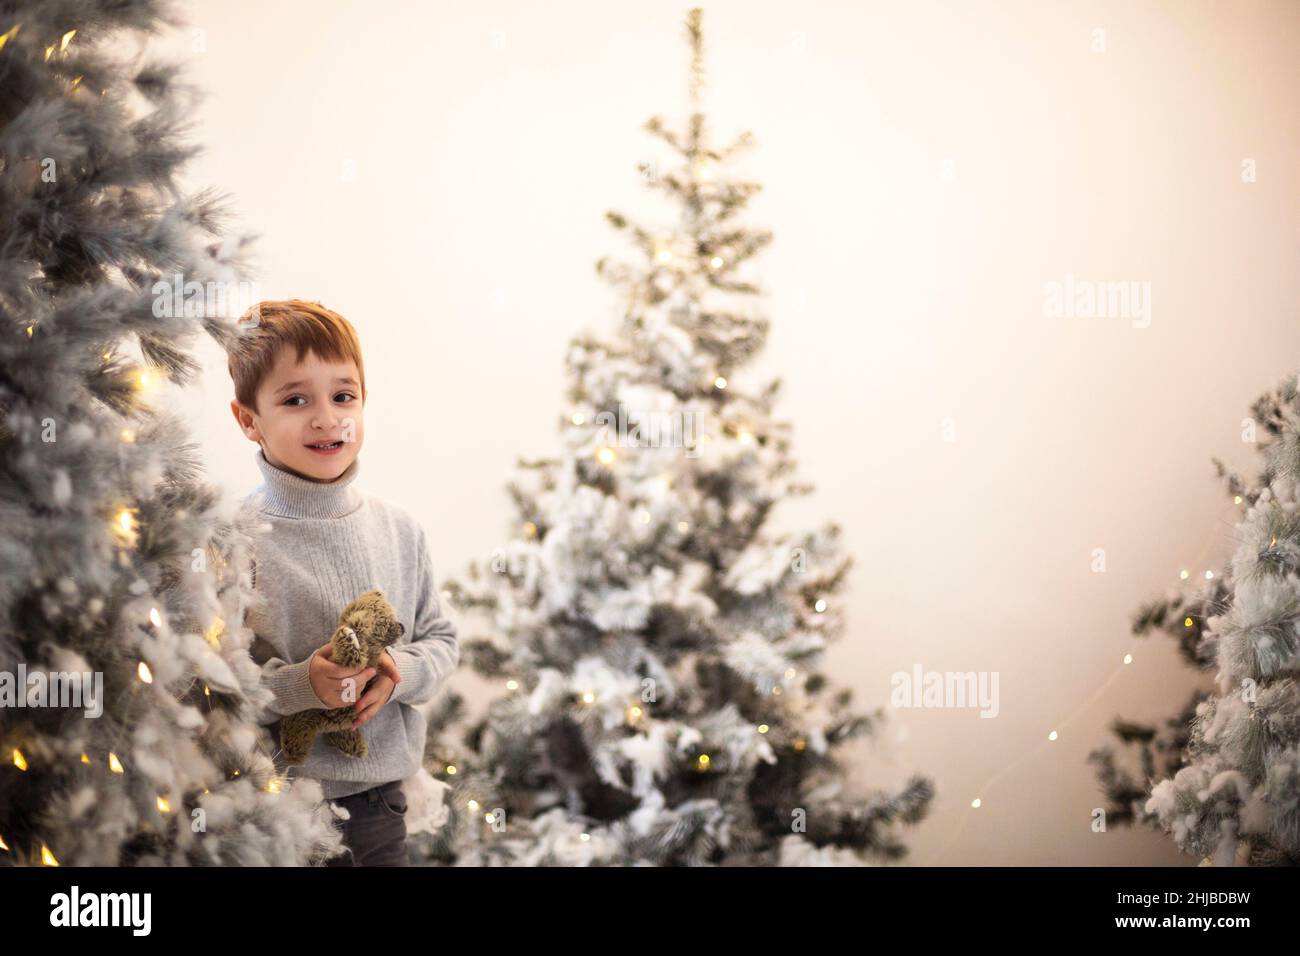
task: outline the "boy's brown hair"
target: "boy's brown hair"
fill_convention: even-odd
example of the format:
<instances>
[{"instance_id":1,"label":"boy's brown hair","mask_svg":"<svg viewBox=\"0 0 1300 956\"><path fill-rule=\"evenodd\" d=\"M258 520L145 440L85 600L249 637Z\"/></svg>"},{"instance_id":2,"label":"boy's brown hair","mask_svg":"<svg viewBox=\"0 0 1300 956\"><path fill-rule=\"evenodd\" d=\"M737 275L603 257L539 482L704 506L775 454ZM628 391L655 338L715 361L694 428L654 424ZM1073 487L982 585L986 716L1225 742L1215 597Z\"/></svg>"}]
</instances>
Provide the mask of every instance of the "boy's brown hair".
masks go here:
<instances>
[{"instance_id":1,"label":"boy's brown hair","mask_svg":"<svg viewBox=\"0 0 1300 956\"><path fill-rule=\"evenodd\" d=\"M295 348L298 362L310 351L322 359L333 361L353 361L356 365L363 402L366 394L364 370L360 343L354 328L345 318L318 303L294 299L261 302L251 307L239 320L242 331L228 347L228 369L234 383L237 402L257 412L256 397L259 387L274 365L280 348L286 345Z\"/></svg>"}]
</instances>

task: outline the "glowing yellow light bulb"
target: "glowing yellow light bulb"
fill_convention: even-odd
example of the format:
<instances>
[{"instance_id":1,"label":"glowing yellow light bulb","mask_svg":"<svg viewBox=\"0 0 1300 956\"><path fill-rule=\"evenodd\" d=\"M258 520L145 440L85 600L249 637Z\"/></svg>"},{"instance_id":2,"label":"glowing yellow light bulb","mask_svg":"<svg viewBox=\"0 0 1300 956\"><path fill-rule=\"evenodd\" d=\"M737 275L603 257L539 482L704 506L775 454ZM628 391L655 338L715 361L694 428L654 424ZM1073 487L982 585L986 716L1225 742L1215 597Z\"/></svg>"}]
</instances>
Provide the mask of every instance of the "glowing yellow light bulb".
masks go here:
<instances>
[{"instance_id":1,"label":"glowing yellow light bulb","mask_svg":"<svg viewBox=\"0 0 1300 956\"><path fill-rule=\"evenodd\" d=\"M470 799L467 804L467 806L471 811L475 811L478 809L479 805L477 801L473 799Z\"/></svg>"},{"instance_id":2,"label":"glowing yellow light bulb","mask_svg":"<svg viewBox=\"0 0 1300 956\"><path fill-rule=\"evenodd\" d=\"M512 691L518 688L518 683L515 679L511 679L506 682L506 688Z\"/></svg>"},{"instance_id":3,"label":"glowing yellow light bulb","mask_svg":"<svg viewBox=\"0 0 1300 956\"><path fill-rule=\"evenodd\" d=\"M87 754L83 752L80 759L82 764L90 764L91 761Z\"/></svg>"},{"instance_id":4,"label":"glowing yellow light bulb","mask_svg":"<svg viewBox=\"0 0 1300 956\"><path fill-rule=\"evenodd\" d=\"M267 792L274 793L280 793L282 790L282 784L279 778L273 778L267 782Z\"/></svg>"},{"instance_id":5,"label":"glowing yellow light bulb","mask_svg":"<svg viewBox=\"0 0 1300 956\"><path fill-rule=\"evenodd\" d=\"M1206 580L1209 580L1213 578L1213 572L1208 569L1205 573Z\"/></svg>"},{"instance_id":6,"label":"glowing yellow light bulb","mask_svg":"<svg viewBox=\"0 0 1300 956\"><path fill-rule=\"evenodd\" d=\"M137 671L139 679L146 684L151 684L153 680L153 676L151 671L146 662L141 661L138 666Z\"/></svg>"},{"instance_id":7,"label":"glowing yellow light bulb","mask_svg":"<svg viewBox=\"0 0 1300 956\"><path fill-rule=\"evenodd\" d=\"M120 436L121 440L125 443L133 443L136 437L136 433L133 429L127 428L121 429Z\"/></svg>"},{"instance_id":8,"label":"glowing yellow light bulb","mask_svg":"<svg viewBox=\"0 0 1300 956\"><path fill-rule=\"evenodd\" d=\"M162 623L161 616L156 606L149 611L149 617L152 624L156 627L160 627Z\"/></svg>"},{"instance_id":9,"label":"glowing yellow light bulb","mask_svg":"<svg viewBox=\"0 0 1300 956\"><path fill-rule=\"evenodd\" d=\"M60 45L60 52L64 52L67 48L77 31L74 29L65 33L62 37Z\"/></svg>"},{"instance_id":10,"label":"glowing yellow light bulb","mask_svg":"<svg viewBox=\"0 0 1300 956\"><path fill-rule=\"evenodd\" d=\"M156 802L158 810L163 813L169 813L171 809L170 803L166 798L161 795L159 795Z\"/></svg>"},{"instance_id":11,"label":"glowing yellow light bulb","mask_svg":"<svg viewBox=\"0 0 1300 956\"><path fill-rule=\"evenodd\" d=\"M724 260L718 256L714 256L709 260L709 264L712 269L716 270L722 267Z\"/></svg>"},{"instance_id":12,"label":"glowing yellow light bulb","mask_svg":"<svg viewBox=\"0 0 1300 956\"><path fill-rule=\"evenodd\" d=\"M572 417L571 420L574 425L581 425L584 423L585 419L584 415L580 412L575 412Z\"/></svg>"},{"instance_id":13,"label":"glowing yellow light bulb","mask_svg":"<svg viewBox=\"0 0 1300 956\"><path fill-rule=\"evenodd\" d=\"M765 724L760 724L757 729L760 734L765 734L770 730L769 725Z\"/></svg>"},{"instance_id":14,"label":"glowing yellow light bulb","mask_svg":"<svg viewBox=\"0 0 1300 956\"><path fill-rule=\"evenodd\" d=\"M583 842L589 842L591 838L589 833L585 833L580 834L580 840Z\"/></svg>"},{"instance_id":15,"label":"glowing yellow light bulb","mask_svg":"<svg viewBox=\"0 0 1300 956\"><path fill-rule=\"evenodd\" d=\"M738 439L742 445L749 445L753 443L754 439L754 435L747 430L741 430L738 434Z\"/></svg>"},{"instance_id":16,"label":"glowing yellow light bulb","mask_svg":"<svg viewBox=\"0 0 1300 956\"><path fill-rule=\"evenodd\" d=\"M1188 628L1192 627L1194 623L1192 617L1189 616L1184 619L1184 626Z\"/></svg>"},{"instance_id":17,"label":"glowing yellow light bulb","mask_svg":"<svg viewBox=\"0 0 1300 956\"><path fill-rule=\"evenodd\" d=\"M114 752L110 752L108 756L109 758L109 765L111 772L118 773L123 773L124 769L119 759Z\"/></svg>"},{"instance_id":18,"label":"glowing yellow light bulb","mask_svg":"<svg viewBox=\"0 0 1300 956\"><path fill-rule=\"evenodd\" d=\"M449 775L455 775L457 772L457 768L453 765L448 765L446 768L446 773Z\"/></svg>"},{"instance_id":19,"label":"glowing yellow light bulb","mask_svg":"<svg viewBox=\"0 0 1300 956\"><path fill-rule=\"evenodd\" d=\"M525 524L523 529L526 537L535 537L538 529L536 524L531 521L525 523Z\"/></svg>"},{"instance_id":20,"label":"glowing yellow light bulb","mask_svg":"<svg viewBox=\"0 0 1300 956\"><path fill-rule=\"evenodd\" d=\"M582 699L586 704L590 704L594 702L595 698L595 694L589 691L582 694Z\"/></svg>"},{"instance_id":21,"label":"glowing yellow light bulb","mask_svg":"<svg viewBox=\"0 0 1300 956\"><path fill-rule=\"evenodd\" d=\"M20 750L15 748L12 753L12 760L15 767L22 771L27 770L28 764L24 756Z\"/></svg>"},{"instance_id":22,"label":"glowing yellow light bulb","mask_svg":"<svg viewBox=\"0 0 1300 956\"><path fill-rule=\"evenodd\" d=\"M707 768L710 763L710 758L708 754L700 754L697 759L698 766L702 769Z\"/></svg>"},{"instance_id":23,"label":"glowing yellow light bulb","mask_svg":"<svg viewBox=\"0 0 1300 956\"><path fill-rule=\"evenodd\" d=\"M1133 658L1131 654L1126 654L1123 659L1123 663L1127 665L1132 663Z\"/></svg>"},{"instance_id":24,"label":"glowing yellow light bulb","mask_svg":"<svg viewBox=\"0 0 1300 956\"><path fill-rule=\"evenodd\" d=\"M981 805L981 800L977 796L971 803L971 808L979 808Z\"/></svg>"},{"instance_id":25,"label":"glowing yellow light bulb","mask_svg":"<svg viewBox=\"0 0 1300 956\"><path fill-rule=\"evenodd\" d=\"M1188 579L1189 575L1188 571L1184 569L1180 573L1180 579L1184 580Z\"/></svg>"},{"instance_id":26,"label":"glowing yellow light bulb","mask_svg":"<svg viewBox=\"0 0 1300 956\"><path fill-rule=\"evenodd\" d=\"M714 386L719 389L725 389L727 386L727 379L722 376L715 377Z\"/></svg>"},{"instance_id":27,"label":"glowing yellow light bulb","mask_svg":"<svg viewBox=\"0 0 1300 956\"><path fill-rule=\"evenodd\" d=\"M1243 500L1242 496L1236 495L1233 500L1235 504L1241 504Z\"/></svg>"},{"instance_id":28,"label":"glowing yellow light bulb","mask_svg":"<svg viewBox=\"0 0 1300 956\"><path fill-rule=\"evenodd\" d=\"M42 865L49 866L58 866L60 865L50 849L44 844L42 844L41 853L41 857Z\"/></svg>"},{"instance_id":29,"label":"glowing yellow light bulb","mask_svg":"<svg viewBox=\"0 0 1300 956\"><path fill-rule=\"evenodd\" d=\"M608 447L602 447L597 453L597 457L601 464L608 466L615 460L615 453L613 449Z\"/></svg>"},{"instance_id":30,"label":"glowing yellow light bulb","mask_svg":"<svg viewBox=\"0 0 1300 956\"><path fill-rule=\"evenodd\" d=\"M827 602L823 599L819 599L814 603L814 608L817 613L823 613L827 607Z\"/></svg>"},{"instance_id":31,"label":"glowing yellow light bulb","mask_svg":"<svg viewBox=\"0 0 1300 956\"><path fill-rule=\"evenodd\" d=\"M1049 733L1048 737L1049 741L1054 741L1058 739L1058 732L1054 730Z\"/></svg>"}]
</instances>

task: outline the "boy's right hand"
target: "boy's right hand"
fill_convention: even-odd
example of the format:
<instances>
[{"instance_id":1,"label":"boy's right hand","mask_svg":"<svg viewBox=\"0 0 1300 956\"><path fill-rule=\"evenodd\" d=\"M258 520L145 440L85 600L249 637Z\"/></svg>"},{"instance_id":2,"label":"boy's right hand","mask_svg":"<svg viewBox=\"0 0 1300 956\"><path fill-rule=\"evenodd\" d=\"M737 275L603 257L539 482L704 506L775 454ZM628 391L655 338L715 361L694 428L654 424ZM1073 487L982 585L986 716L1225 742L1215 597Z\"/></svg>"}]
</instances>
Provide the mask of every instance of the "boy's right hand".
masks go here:
<instances>
[{"instance_id":1,"label":"boy's right hand","mask_svg":"<svg viewBox=\"0 0 1300 956\"><path fill-rule=\"evenodd\" d=\"M331 709L354 705L359 700L366 685L376 672L374 667L358 668L333 662L331 658L332 646L328 641L314 652L309 662L309 681L316 696Z\"/></svg>"}]
</instances>

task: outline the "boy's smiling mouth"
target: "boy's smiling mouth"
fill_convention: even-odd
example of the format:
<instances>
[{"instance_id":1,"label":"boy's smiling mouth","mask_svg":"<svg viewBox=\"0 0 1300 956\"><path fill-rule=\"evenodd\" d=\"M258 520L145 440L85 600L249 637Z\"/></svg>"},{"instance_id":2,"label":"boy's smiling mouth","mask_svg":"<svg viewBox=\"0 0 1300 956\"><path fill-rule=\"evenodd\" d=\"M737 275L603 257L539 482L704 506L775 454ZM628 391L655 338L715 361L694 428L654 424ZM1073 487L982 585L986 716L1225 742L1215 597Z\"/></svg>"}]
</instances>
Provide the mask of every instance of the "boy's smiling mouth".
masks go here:
<instances>
[{"instance_id":1,"label":"boy's smiling mouth","mask_svg":"<svg viewBox=\"0 0 1300 956\"><path fill-rule=\"evenodd\" d=\"M316 453L326 455L334 454L341 450L343 446L342 440L330 442L319 442L305 445L308 449Z\"/></svg>"}]
</instances>

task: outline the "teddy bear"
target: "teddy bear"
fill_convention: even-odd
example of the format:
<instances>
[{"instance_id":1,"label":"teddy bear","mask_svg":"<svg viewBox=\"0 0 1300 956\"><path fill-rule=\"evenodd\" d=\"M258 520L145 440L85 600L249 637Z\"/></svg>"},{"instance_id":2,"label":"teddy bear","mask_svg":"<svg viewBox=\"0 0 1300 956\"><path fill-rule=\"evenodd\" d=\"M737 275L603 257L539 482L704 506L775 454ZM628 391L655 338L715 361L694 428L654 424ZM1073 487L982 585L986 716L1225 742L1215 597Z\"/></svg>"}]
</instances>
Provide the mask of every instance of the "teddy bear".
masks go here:
<instances>
[{"instance_id":1,"label":"teddy bear","mask_svg":"<svg viewBox=\"0 0 1300 956\"><path fill-rule=\"evenodd\" d=\"M379 589L373 589L359 596L342 610L338 626L331 639L331 661L354 667L376 667L383 653L404 634L405 628L397 619L397 613ZM309 709L283 716L281 724L281 747L286 764L297 765L304 763L318 734L324 734L327 740L348 756L363 757L368 750L361 730L350 727L356 718L355 706L349 705L332 709ZM356 698L360 699L362 688L356 688Z\"/></svg>"}]
</instances>

